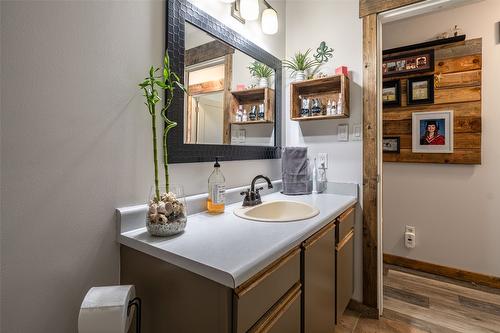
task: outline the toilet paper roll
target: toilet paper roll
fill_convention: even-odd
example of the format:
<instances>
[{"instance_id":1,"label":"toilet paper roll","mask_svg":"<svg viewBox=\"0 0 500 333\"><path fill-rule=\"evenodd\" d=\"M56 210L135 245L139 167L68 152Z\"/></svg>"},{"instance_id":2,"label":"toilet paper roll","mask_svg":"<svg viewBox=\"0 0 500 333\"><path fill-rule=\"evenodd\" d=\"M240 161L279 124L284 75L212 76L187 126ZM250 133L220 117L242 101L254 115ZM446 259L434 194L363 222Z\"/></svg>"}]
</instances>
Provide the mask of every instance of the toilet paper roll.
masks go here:
<instances>
[{"instance_id":1,"label":"toilet paper roll","mask_svg":"<svg viewBox=\"0 0 500 333\"><path fill-rule=\"evenodd\" d=\"M124 333L128 332L134 313L132 309L127 316L128 303L135 297L135 287L132 285L125 285L123 286L94 287L89 290L82 303L80 310L78 322L78 327L79 333Z\"/></svg>"}]
</instances>

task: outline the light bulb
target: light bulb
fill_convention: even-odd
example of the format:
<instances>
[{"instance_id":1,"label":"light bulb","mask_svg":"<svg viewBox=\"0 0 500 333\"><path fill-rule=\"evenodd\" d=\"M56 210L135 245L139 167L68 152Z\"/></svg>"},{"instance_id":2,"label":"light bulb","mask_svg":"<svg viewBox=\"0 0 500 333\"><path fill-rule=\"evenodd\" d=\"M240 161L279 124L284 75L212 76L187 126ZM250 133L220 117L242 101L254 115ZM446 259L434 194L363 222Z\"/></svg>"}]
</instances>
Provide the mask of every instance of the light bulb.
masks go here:
<instances>
[{"instance_id":1,"label":"light bulb","mask_svg":"<svg viewBox=\"0 0 500 333\"><path fill-rule=\"evenodd\" d=\"M241 15L245 20L249 21L253 21L258 19L259 15L259 4L258 0L240 0L240 9Z\"/></svg>"},{"instance_id":2,"label":"light bulb","mask_svg":"<svg viewBox=\"0 0 500 333\"><path fill-rule=\"evenodd\" d=\"M270 8L268 8L263 11L261 20L261 24L262 30L264 34L272 35L277 33L278 31L278 20L277 13L274 9Z\"/></svg>"}]
</instances>

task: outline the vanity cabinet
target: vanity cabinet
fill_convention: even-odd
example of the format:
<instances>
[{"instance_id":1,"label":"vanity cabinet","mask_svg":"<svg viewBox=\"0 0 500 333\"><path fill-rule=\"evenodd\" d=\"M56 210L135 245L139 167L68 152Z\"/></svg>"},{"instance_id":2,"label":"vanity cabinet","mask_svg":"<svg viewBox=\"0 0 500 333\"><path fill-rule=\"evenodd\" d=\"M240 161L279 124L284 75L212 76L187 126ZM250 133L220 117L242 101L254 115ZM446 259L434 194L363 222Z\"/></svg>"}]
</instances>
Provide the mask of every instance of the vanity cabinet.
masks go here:
<instances>
[{"instance_id":1,"label":"vanity cabinet","mask_svg":"<svg viewBox=\"0 0 500 333\"><path fill-rule=\"evenodd\" d=\"M120 269L121 284L135 284L137 294L142 300L142 333L168 332L183 333L245 333L311 333L334 332L336 320L340 318L352 295L354 285L353 274L354 265L353 260L354 208L350 208L307 239L270 264L237 288L231 288L180 267L124 245L121 246Z\"/></svg>"},{"instance_id":2,"label":"vanity cabinet","mask_svg":"<svg viewBox=\"0 0 500 333\"><path fill-rule=\"evenodd\" d=\"M347 307L354 291L354 222L355 210L353 206L339 216L336 222L336 243L335 247L336 267L336 303L335 322L338 323L343 313Z\"/></svg>"},{"instance_id":3,"label":"vanity cabinet","mask_svg":"<svg viewBox=\"0 0 500 333\"><path fill-rule=\"evenodd\" d=\"M305 241L302 246L303 270L303 303L304 333L311 333L334 332L335 326L335 237L335 223L332 222Z\"/></svg>"}]
</instances>

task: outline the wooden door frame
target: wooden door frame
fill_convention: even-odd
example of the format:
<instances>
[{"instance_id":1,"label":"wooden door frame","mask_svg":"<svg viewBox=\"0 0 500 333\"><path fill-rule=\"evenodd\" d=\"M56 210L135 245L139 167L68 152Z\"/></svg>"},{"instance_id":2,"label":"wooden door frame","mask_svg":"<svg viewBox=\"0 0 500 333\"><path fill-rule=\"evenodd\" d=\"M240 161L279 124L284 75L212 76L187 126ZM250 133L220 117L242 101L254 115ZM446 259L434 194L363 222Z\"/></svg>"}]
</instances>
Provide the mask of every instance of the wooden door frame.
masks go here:
<instances>
[{"instance_id":1,"label":"wooden door frame","mask_svg":"<svg viewBox=\"0 0 500 333\"><path fill-rule=\"evenodd\" d=\"M359 14L363 21L363 200L363 305L375 310L370 312L378 318L379 310L379 272L378 267L380 258L379 253L379 234L378 230L379 226L379 197L378 193L380 180L379 167L379 147L381 143L379 138L377 81L379 57L378 50L378 14L387 11L424 1L425 0L359 0Z\"/></svg>"}]
</instances>

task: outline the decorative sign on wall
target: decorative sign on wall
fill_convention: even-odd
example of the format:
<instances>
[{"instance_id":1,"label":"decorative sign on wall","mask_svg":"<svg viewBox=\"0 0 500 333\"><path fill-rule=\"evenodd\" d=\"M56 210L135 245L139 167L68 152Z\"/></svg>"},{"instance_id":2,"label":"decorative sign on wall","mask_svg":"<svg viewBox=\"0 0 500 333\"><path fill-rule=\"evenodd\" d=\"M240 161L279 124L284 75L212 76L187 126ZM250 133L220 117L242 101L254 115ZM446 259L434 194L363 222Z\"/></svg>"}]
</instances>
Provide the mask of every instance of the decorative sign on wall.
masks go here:
<instances>
[{"instance_id":1,"label":"decorative sign on wall","mask_svg":"<svg viewBox=\"0 0 500 333\"><path fill-rule=\"evenodd\" d=\"M405 53L393 56L384 57L382 68L384 78L398 75L420 73L433 71L434 67L434 49L426 50L425 51L409 53Z\"/></svg>"}]
</instances>

